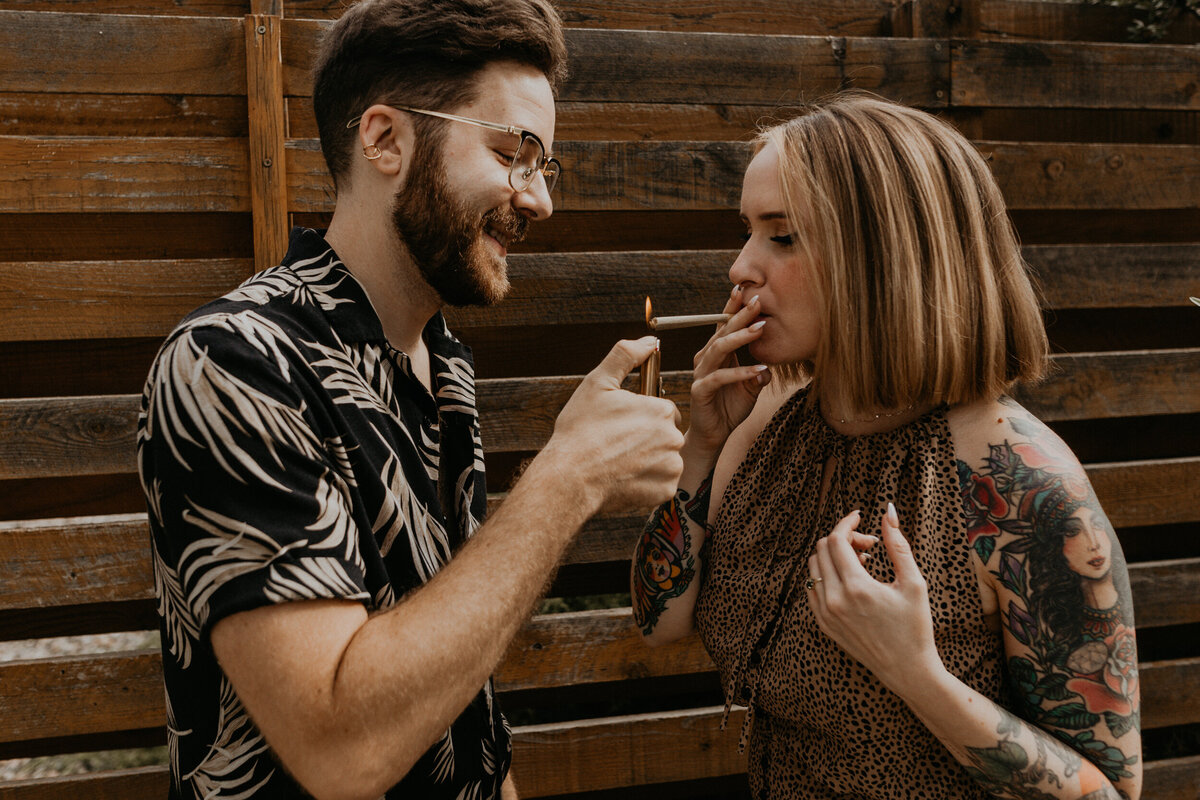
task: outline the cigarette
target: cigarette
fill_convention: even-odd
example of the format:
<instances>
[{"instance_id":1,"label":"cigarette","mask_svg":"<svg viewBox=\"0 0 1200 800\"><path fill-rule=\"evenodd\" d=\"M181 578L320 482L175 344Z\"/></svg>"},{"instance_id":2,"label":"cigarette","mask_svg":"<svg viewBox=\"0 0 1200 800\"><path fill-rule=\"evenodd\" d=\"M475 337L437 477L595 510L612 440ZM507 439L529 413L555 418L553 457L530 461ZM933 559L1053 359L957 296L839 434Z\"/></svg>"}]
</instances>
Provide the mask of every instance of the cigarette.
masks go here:
<instances>
[{"instance_id":1,"label":"cigarette","mask_svg":"<svg viewBox=\"0 0 1200 800\"><path fill-rule=\"evenodd\" d=\"M648 326L653 330L660 331L722 323L728 321L730 314L721 313L717 314L705 314L655 317L648 320Z\"/></svg>"}]
</instances>

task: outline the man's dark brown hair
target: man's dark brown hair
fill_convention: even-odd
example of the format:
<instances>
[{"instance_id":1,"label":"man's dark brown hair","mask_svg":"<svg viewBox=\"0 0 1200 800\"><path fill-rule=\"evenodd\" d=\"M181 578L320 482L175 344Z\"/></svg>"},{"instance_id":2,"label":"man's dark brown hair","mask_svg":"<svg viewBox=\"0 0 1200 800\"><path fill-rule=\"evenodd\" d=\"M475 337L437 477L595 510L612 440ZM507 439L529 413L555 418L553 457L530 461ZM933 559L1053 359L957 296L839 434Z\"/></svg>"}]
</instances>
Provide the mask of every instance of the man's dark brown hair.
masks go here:
<instances>
[{"instance_id":1,"label":"man's dark brown hair","mask_svg":"<svg viewBox=\"0 0 1200 800\"><path fill-rule=\"evenodd\" d=\"M474 101L475 79L479 71L492 62L509 60L535 67L545 74L555 92L566 74L566 50L560 17L548 0L365 0L351 7L325 33L314 65L313 102L323 154L336 186L343 186L348 177L350 160L356 151L357 131L346 129L346 123L374 103L387 103L434 110L446 110ZM442 121L423 117L413 120L419 138L442 128Z\"/></svg>"}]
</instances>

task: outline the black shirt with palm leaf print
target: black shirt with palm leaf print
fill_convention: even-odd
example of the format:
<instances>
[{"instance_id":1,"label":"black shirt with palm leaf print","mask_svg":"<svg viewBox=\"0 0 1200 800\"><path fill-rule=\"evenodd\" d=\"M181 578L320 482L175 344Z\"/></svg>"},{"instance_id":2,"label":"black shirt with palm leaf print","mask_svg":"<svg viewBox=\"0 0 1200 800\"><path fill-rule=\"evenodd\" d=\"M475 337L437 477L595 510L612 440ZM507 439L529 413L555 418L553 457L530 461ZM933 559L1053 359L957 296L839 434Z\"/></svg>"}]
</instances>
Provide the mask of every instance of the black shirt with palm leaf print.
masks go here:
<instances>
[{"instance_id":1,"label":"black shirt with palm leaf print","mask_svg":"<svg viewBox=\"0 0 1200 800\"><path fill-rule=\"evenodd\" d=\"M450 334L440 313L423 331L431 356L432 396L413 374L407 356L391 347L366 293L317 231L297 229L282 265L255 275L241 287L190 314L167 338L153 365L144 390L138 429L138 464L149 511L167 697L172 798L294 798L304 793L275 759L215 660L208 635L215 622L232 614L270 604L315 599L349 599L373 612L385 610L430 579L479 526L487 506L471 352ZM443 736L386 797L482 800L498 796L511 759L510 735L488 682Z\"/></svg>"}]
</instances>

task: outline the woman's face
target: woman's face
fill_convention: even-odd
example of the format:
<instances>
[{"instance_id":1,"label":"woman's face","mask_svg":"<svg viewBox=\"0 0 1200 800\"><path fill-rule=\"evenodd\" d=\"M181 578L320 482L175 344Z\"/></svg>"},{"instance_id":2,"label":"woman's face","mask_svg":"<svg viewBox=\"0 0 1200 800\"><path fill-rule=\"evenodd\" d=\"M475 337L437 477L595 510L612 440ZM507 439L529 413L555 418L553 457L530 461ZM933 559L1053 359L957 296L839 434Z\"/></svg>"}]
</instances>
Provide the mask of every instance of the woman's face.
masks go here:
<instances>
[{"instance_id":1,"label":"woman's face","mask_svg":"<svg viewBox=\"0 0 1200 800\"><path fill-rule=\"evenodd\" d=\"M761 337L749 345L750 354L761 363L776 365L810 360L815 356L820 335L817 309L805 266L802 262L794 228L786 217L780 184L778 151L769 143L754 158L745 172L741 205L741 217L747 228L747 240L729 272L731 282L742 287L744 301L748 302L757 295L760 299L761 311L755 322L765 321Z\"/></svg>"},{"instance_id":2,"label":"woman's face","mask_svg":"<svg viewBox=\"0 0 1200 800\"><path fill-rule=\"evenodd\" d=\"M1093 509L1086 506L1080 506L1064 524L1063 554L1070 569L1082 577L1092 580L1098 580L1107 576L1111 569L1111 543L1106 520Z\"/></svg>"}]
</instances>

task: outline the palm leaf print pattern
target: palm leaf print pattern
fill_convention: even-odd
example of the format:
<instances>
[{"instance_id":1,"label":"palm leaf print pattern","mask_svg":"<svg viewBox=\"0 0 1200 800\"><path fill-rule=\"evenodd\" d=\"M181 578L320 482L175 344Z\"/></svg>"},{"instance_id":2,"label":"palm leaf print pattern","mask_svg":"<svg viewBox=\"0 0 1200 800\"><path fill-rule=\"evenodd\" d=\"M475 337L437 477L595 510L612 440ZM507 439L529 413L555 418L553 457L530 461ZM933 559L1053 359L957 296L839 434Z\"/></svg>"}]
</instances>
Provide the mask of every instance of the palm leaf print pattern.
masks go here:
<instances>
[{"instance_id":1,"label":"palm leaf print pattern","mask_svg":"<svg viewBox=\"0 0 1200 800\"><path fill-rule=\"evenodd\" d=\"M440 313L425 328L433 386L427 391L413 373L409 358L389 344L364 289L316 232L304 231L295 236L285 265L261 272L240 287L189 316L166 340L148 376L138 426L138 462L152 535L152 563L163 647L172 800L297 797L303 791L277 762L216 660L207 633L229 614L271 604L323 598L361 603L371 614L383 613L434 576L484 520L487 499L470 351L451 336ZM511 759L510 732L498 706L493 704L489 683L387 797L497 798Z\"/></svg>"}]
</instances>

